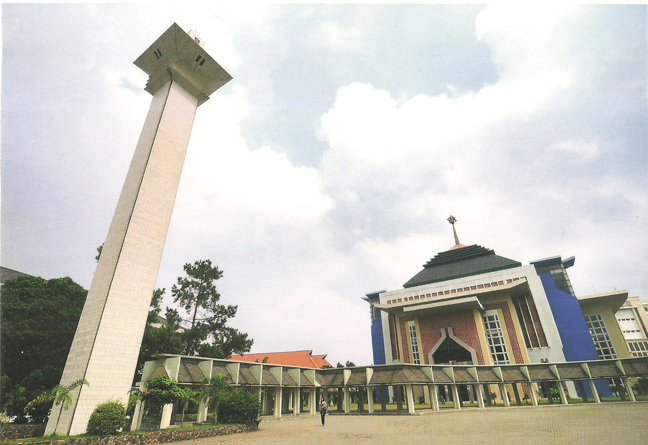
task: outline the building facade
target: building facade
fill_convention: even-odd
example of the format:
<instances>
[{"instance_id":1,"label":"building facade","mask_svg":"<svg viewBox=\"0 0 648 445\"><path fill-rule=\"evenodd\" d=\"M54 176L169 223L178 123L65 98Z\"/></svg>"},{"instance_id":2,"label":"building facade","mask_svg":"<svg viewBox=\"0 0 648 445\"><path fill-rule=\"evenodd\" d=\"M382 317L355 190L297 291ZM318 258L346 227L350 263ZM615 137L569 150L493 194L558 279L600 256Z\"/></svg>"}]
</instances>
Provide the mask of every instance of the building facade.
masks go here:
<instances>
[{"instance_id":1,"label":"building facade","mask_svg":"<svg viewBox=\"0 0 648 445\"><path fill-rule=\"evenodd\" d=\"M616 313L616 319L629 352L634 357L648 357L648 304L636 296L634 297L629 297Z\"/></svg>"},{"instance_id":2,"label":"building facade","mask_svg":"<svg viewBox=\"0 0 648 445\"><path fill-rule=\"evenodd\" d=\"M369 293L364 299L369 302L371 309L374 365L383 364L520 365L538 363L560 363L611 358L612 349L616 358L631 357L613 316L627 297L627 291L579 298L575 296L567 271L576 262L574 257L562 261L560 256L534 261L528 265L497 255L493 250L477 245L465 246L459 243L455 231L455 247L438 254L423 266L422 270L405 283L402 289ZM577 397L583 392L592 397L590 388L569 382L566 386L569 396ZM596 381L597 392L605 396L612 396L608 381ZM529 388L521 385L508 388L517 397L528 396ZM608 345L603 342L604 337L598 333L604 323L607 327ZM551 391L541 387L540 392Z\"/></svg>"}]
</instances>

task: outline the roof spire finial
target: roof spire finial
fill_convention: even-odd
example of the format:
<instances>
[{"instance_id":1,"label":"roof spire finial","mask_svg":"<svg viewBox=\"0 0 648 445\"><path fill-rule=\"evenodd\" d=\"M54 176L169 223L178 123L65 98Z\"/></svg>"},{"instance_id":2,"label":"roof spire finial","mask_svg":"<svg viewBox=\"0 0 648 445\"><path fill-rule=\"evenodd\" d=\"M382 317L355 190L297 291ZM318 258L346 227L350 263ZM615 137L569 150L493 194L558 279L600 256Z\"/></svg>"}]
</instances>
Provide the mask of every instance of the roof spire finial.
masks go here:
<instances>
[{"instance_id":1,"label":"roof spire finial","mask_svg":"<svg viewBox=\"0 0 648 445\"><path fill-rule=\"evenodd\" d=\"M454 225L457 220L454 216L450 215L451 216L447 219L450 224L451 224L453 228L453 232L455 241L455 246L453 247L461 246L460 242L459 241L457 233Z\"/></svg>"}]
</instances>

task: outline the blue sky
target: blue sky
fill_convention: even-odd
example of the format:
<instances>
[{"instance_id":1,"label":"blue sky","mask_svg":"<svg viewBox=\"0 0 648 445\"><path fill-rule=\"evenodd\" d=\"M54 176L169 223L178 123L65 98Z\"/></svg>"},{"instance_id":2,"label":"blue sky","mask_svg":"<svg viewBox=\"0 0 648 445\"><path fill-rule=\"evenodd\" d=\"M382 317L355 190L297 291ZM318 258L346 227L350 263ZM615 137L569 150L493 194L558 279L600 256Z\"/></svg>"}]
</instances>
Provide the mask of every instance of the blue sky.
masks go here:
<instances>
[{"instance_id":1,"label":"blue sky","mask_svg":"<svg viewBox=\"0 0 648 445\"><path fill-rule=\"evenodd\" d=\"M235 78L198 109L157 285L169 289L185 263L208 257L226 273L218 285L224 303L240 305L234 325L255 338L254 352L307 349L329 354L329 360L371 364L369 310L361 298L367 291L399 289L430 257L454 245L447 216L454 214L461 243L482 245L523 263L550 256L577 257L570 274L576 292L583 295L621 289L648 299L647 256L648 210L646 6L526 6L403 5L209 4L167 2L160 4L2 4L2 265L46 278L69 276L87 288L94 272L96 249L104 240L151 97L143 90L147 77L131 63L174 22L206 39L208 52Z\"/></svg>"}]
</instances>

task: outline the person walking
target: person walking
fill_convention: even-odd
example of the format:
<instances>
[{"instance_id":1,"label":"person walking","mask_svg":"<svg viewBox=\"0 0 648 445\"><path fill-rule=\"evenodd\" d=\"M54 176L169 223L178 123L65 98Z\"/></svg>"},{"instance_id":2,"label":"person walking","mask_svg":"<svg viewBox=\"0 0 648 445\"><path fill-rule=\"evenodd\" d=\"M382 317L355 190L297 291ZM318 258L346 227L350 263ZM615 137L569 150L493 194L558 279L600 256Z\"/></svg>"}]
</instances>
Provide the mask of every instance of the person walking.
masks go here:
<instances>
[{"instance_id":1,"label":"person walking","mask_svg":"<svg viewBox=\"0 0 648 445\"><path fill-rule=\"evenodd\" d=\"M320 410L322 426L324 426L325 422L325 416L327 412L328 407L326 402L323 396L321 397L320 406Z\"/></svg>"}]
</instances>

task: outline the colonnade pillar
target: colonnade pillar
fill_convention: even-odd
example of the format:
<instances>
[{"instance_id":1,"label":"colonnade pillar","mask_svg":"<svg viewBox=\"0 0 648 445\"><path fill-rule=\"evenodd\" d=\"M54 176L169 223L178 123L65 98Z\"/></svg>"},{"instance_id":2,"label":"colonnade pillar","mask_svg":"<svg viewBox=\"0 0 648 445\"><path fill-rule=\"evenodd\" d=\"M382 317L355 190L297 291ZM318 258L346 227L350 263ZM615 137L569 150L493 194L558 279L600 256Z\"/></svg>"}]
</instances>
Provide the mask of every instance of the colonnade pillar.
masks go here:
<instances>
[{"instance_id":1,"label":"colonnade pillar","mask_svg":"<svg viewBox=\"0 0 648 445\"><path fill-rule=\"evenodd\" d=\"M538 400L536 390L537 392L537 387L536 383L527 383L528 387L533 406L538 406Z\"/></svg>"},{"instance_id":2,"label":"colonnade pillar","mask_svg":"<svg viewBox=\"0 0 648 445\"><path fill-rule=\"evenodd\" d=\"M368 411L369 415L374 413L374 391L373 387L366 387L367 395Z\"/></svg>"},{"instance_id":3,"label":"colonnade pillar","mask_svg":"<svg viewBox=\"0 0 648 445\"><path fill-rule=\"evenodd\" d=\"M411 384L407 384L405 385L406 391L406 397L408 410L409 414L414 414L415 412L415 403L413 391L413 385Z\"/></svg>"},{"instance_id":4,"label":"colonnade pillar","mask_svg":"<svg viewBox=\"0 0 648 445\"><path fill-rule=\"evenodd\" d=\"M623 381L629 398L632 402L636 402L636 398L633 391L628 378L627 377L623 377Z\"/></svg>"},{"instance_id":5,"label":"colonnade pillar","mask_svg":"<svg viewBox=\"0 0 648 445\"><path fill-rule=\"evenodd\" d=\"M499 383L498 386L500 392L500 396L505 406L508 407L510 406L510 401L507 394L506 385L503 383Z\"/></svg>"},{"instance_id":6,"label":"colonnade pillar","mask_svg":"<svg viewBox=\"0 0 648 445\"><path fill-rule=\"evenodd\" d=\"M293 414L296 416L300 414L301 412L301 389L298 387L294 389L293 394Z\"/></svg>"},{"instance_id":7,"label":"colonnade pillar","mask_svg":"<svg viewBox=\"0 0 648 445\"><path fill-rule=\"evenodd\" d=\"M439 401L438 386L434 384L429 384L428 387L429 395L431 403L432 408L435 412L440 410Z\"/></svg>"},{"instance_id":8,"label":"colonnade pillar","mask_svg":"<svg viewBox=\"0 0 648 445\"><path fill-rule=\"evenodd\" d=\"M311 388L309 391L310 414L316 414L316 410L318 401L316 395L317 391L315 388Z\"/></svg>"},{"instance_id":9,"label":"colonnade pillar","mask_svg":"<svg viewBox=\"0 0 648 445\"><path fill-rule=\"evenodd\" d=\"M199 423L204 422L207 420L208 410L208 399L203 399L200 400L200 401L198 409L197 420Z\"/></svg>"},{"instance_id":10,"label":"colonnade pillar","mask_svg":"<svg viewBox=\"0 0 648 445\"><path fill-rule=\"evenodd\" d=\"M598 393L598 391L595 385L595 381L593 380L588 380L590 387L591 391L592 391L595 402L596 403L601 403L600 397Z\"/></svg>"},{"instance_id":11,"label":"colonnade pillar","mask_svg":"<svg viewBox=\"0 0 648 445\"><path fill-rule=\"evenodd\" d=\"M479 408L485 408L485 401L484 392L483 388L481 384L477 384L472 386L475 390L476 396L478 403Z\"/></svg>"},{"instance_id":12,"label":"colonnade pillar","mask_svg":"<svg viewBox=\"0 0 648 445\"><path fill-rule=\"evenodd\" d=\"M458 389L458 385L452 383L451 387L454 409L461 409L461 403Z\"/></svg>"},{"instance_id":13,"label":"colonnade pillar","mask_svg":"<svg viewBox=\"0 0 648 445\"><path fill-rule=\"evenodd\" d=\"M144 411L144 406L145 402L141 400L137 400L131 424L131 431L140 430Z\"/></svg>"},{"instance_id":14,"label":"colonnade pillar","mask_svg":"<svg viewBox=\"0 0 648 445\"><path fill-rule=\"evenodd\" d=\"M558 388L561 401L562 404L567 405L568 405L568 401L566 396L564 388L561 381L557 381L556 384Z\"/></svg>"},{"instance_id":15,"label":"colonnade pillar","mask_svg":"<svg viewBox=\"0 0 648 445\"><path fill-rule=\"evenodd\" d=\"M170 425L173 409L173 404L167 404L163 406L162 415L160 423L160 429L165 429L169 427Z\"/></svg>"},{"instance_id":16,"label":"colonnade pillar","mask_svg":"<svg viewBox=\"0 0 648 445\"><path fill-rule=\"evenodd\" d=\"M282 404L283 388L281 387L276 387L275 390L274 416L276 418L280 418L282 413Z\"/></svg>"},{"instance_id":17,"label":"colonnade pillar","mask_svg":"<svg viewBox=\"0 0 648 445\"><path fill-rule=\"evenodd\" d=\"M345 414L349 414L350 410L350 388L344 386L343 391L343 407Z\"/></svg>"}]
</instances>

